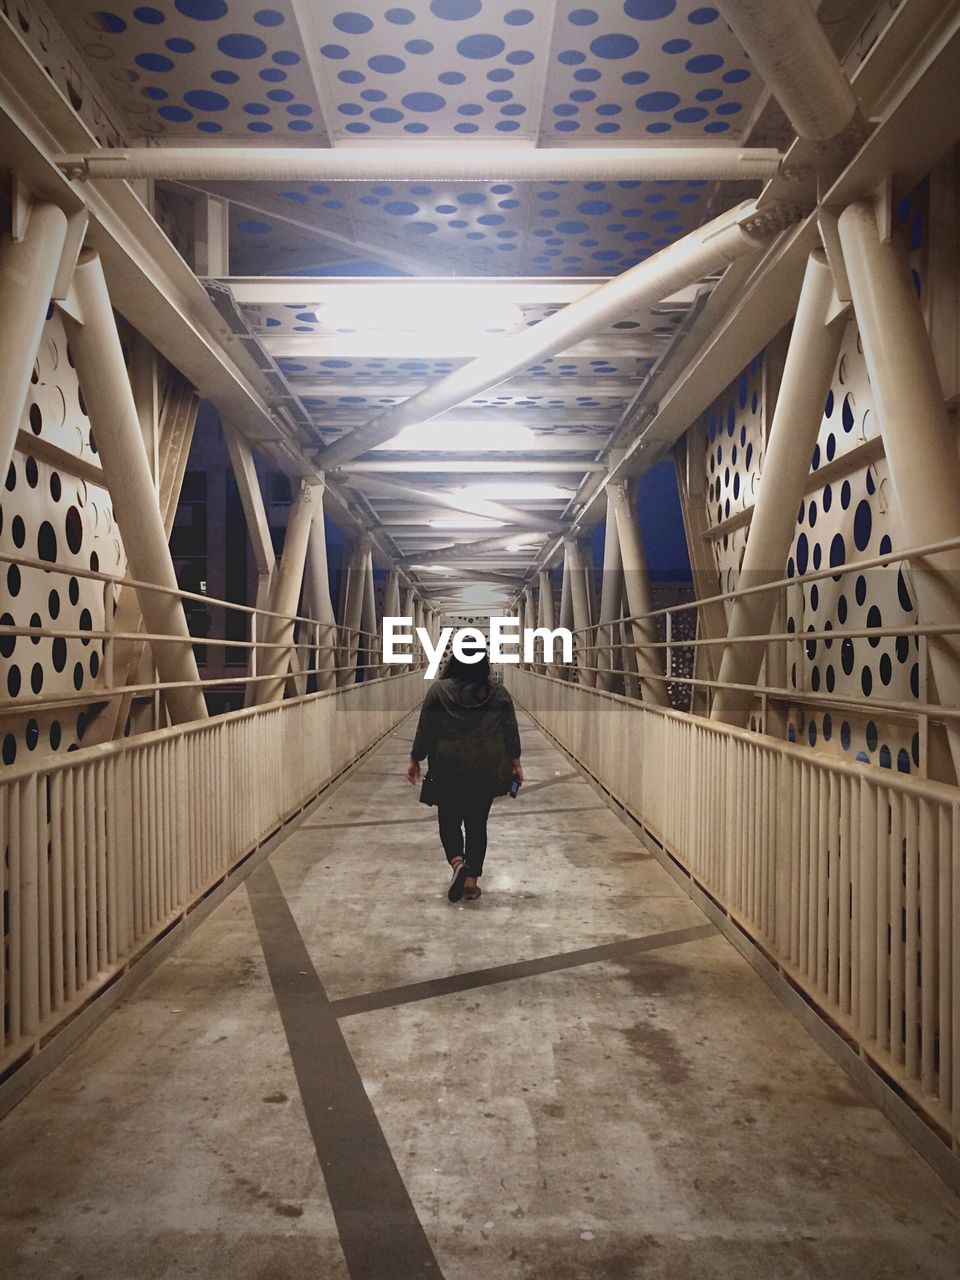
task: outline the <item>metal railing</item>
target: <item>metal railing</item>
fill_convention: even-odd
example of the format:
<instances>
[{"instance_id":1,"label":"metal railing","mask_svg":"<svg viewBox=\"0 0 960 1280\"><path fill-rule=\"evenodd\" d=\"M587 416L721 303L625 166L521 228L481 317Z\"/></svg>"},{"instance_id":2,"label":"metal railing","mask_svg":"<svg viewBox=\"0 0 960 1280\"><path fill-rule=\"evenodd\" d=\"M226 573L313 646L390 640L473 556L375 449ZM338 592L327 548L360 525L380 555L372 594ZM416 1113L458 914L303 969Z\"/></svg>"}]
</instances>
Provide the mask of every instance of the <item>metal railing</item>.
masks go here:
<instances>
[{"instance_id":1,"label":"metal railing","mask_svg":"<svg viewBox=\"0 0 960 1280\"><path fill-rule=\"evenodd\" d=\"M879 1071L891 1078L956 1152L960 1146L960 789L867 765L848 762L784 742L528 670L507 667L505 683L535 720L604 787L748 936L755 940Z\"/></svg>"},{"instance_id":2,"label":"metal railing","mask_svg":"<svg viewBox=\"0 0 960 1280\"><path fill-rule=\"evenodd\" d=\"M4 945L0 947L0 991L4 992L4 1016L0 1029L0 1080L15 1070L250 856L419 703L424 693L420 654L407 666L383 666L379 636L94 571L0 554L0 561L52 575L93 580L103 589L103 628L1 625L0 637L72 639L104 645L98 681L74 695L17 697L0 702L0 722L12 726L27 716L68 706L95 706L116 699L158 698L176 682L115 680L115 664L135 675L144 647L155 644L218 644L248 651L251 670L231 678L189 682L202 689L287 679L258 669L278 650L306 658L289 666L290 680L332 672L342 687L307 693L259 706L66 751L25 755L0 771L0 883L5 906ZM248 640L156 635L116 627L115 609L120 589L148 590L240 613L248 618Z\"/></svg>"}]
</instances>

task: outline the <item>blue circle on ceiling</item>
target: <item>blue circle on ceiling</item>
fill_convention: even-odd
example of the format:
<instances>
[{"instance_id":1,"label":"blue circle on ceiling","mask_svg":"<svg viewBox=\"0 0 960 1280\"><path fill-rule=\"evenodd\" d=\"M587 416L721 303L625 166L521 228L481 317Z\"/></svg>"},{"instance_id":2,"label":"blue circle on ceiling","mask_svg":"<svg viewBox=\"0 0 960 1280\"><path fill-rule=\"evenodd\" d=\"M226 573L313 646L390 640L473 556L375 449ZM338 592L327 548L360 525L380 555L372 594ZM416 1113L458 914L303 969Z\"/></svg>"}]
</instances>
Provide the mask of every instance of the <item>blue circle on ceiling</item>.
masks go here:
<instances>
[{"instance_id":1,"label":"blue circle on ceiling","mask_svg":"<svg viewBox=\"0 0 960 1280\"><path fill-rule=\"evenodd\" d=\"M174 37L165 41L165 46L171 51L177 53L190 53L195 51L196 47L194 43L186 39Z\"/></svg>"},{"instance_id":2,"label":"blue circle on ceiling","mask_svg":"<svg viewBox=\"0 0 960 1280\"><path fill-rule=\"evenodd\" d=\"M237 229L243 232L251 234L267 234L271 232L272 228L271 224L262 221L252 220L245 220L237 223Z\"/></svg>"},{"instance_id":3,"label":"blue circle on ceiling","mask_svg":"<svg viewBox=\"0 0 960 1280\"><path fill-rule=\"evenodd\" d=\"M295 103L287 108L288 114L295 116L307 116L313 114L313 109L310 105L303 103Z\"/></svg>"},{"instance_id":4,"label":"blue circle on ceiling","mask_svg":"<svg viewBox=\"0 0 960 1280\"><path fill-rule=\"evenodd\" d=\"M457 49L462 56L473 60L482 60L498 56L505 47L505 42L497 36L488 34L477 34L465 37L458 42ZM439 0L434 0L435 5Z\"/></svg>"},{"instance_id":5,"label":"blue circle on ceiling","mask_svg":"<svg viewBox=\"0 0 960 1280\"><path fill-rule=\"evenodd\" d=\"M336 29L347 34L364 34L372 30L374 24L372 20L364 14L356 12L344 12L336 15L333 19L333 24Z\"/></svg>"},{"instance_id":6,"label":"blue circle on ceiling","mask_svg":"<svg viewBox=\"0 0 960 1280\"><path fill-rule=\"evenodd\" d=\"M578 212L588 215L593 216L610 212L613 206L607 201L594 200L583 202L577 206Z\"/></svg>"},{"instance_id":7,"label":"blue circle on ceiling","mask_svg":"<svg viewBox=\"0 0 960 1280\"><path fill-rule=\"evenodd\" d=\"M707 74L717 70L724 64L724 59L720 55L712 54L695 55L685 63L685 68L695 74Z\"/></svg>"},{"instance_id":8,"label":"blue circle on ceiling","mask_svg":"<svg viewBox=\"0 0 960 1280\"><path fill-rule=\"evenodd\" d=\"M462 73L453 71L441 73L438 77L439 82L446 85L455 85L464 83L466 76Z\"/></svg>"},{"instance_id":9,"label":"blue circle on ceiling","mask_svg":"<svg viewBox=\"0 0 960 1280\"><path fill-rule=\"evenodd\" d=\"M383 74L397 74L403 71L406 65L403 60L392 55L376 55L368 60L368 66L373 70Z\"/></svg>"},{"instance_id":10,"label":"blue circle on ceiling","mask_svg":"<svg viewBox=\"0 0 960 1280\"><path fill-rule=\"evenodd\" d=\"M710 88L697 92L696 99L704 102L715 101L723 96L723 91L717 88Z\"/></svg>"},{"instance_id":11,"label":"blue circle on ceiling","mask_svg":"<svg viewBox=\"0 0 960 1280\"><path fill-rule=\"evenodd\" d=\"M688 21L693 24L698 25L703 25L708 24L714 21L719 17L719 13L717 9L710 7L704 7L693 10L688 16Z\"/></svg>"},{"instance_id":12,"label":"blue circle on ceiling","mask_svg":"<svg viewBox=\"0 0 960 1280\"><path fill-rule=\"evenodd\" d=\"M669 54L677 54L685 52L691 48L691 42L686 39L672 39L665 42L662 46L662 50Z\"/></svg>"},{"instance_id":13,"label":"blue circle on ceiling","mask_svg":"<svg viewBox=\"0 0 960 1280\"><path fill-rule=\"evenodd\" d=\"M284 82L287 78L287 73L278 68L267 68L260 71L259 75L262 80L269 82Z\"/></svg>"},{"instance_id":14,"label":"blue circle on ceiling","mask_svg":"<svg viewBox=\"0 0 960 1280\"><path fill-rule=\"evenodd\" d=\"M269 114L269 107L261 103L254 102L244 104L243 109L246 114L261 116Z\"/></svg>"},{"instance_id":15,"label":"blue circle on ceiling","mask_svg":"<svg viewBox=\"0 0 960 1280\"><path fill-rule=\"evenodd\" d=\"M184 99L187 104L201 111L222 111L229 107L229 100L221 94L207 90L192 90L184 93Z\"/></svg>"},{"instance_id":16,"label":"blue circle on ceiling","mask_svg":"<svg viewBox=\"0 0 960 1280\"><path fill-rule=\"evenodd\" d=\"M588 9L576 9L571 12L568 17L568 21L573 24L579 26L586 26L591 25L598 21L598 15L595 11Z\"/></svg>"},{"instance_id":17,"label":"blue circle on ceiling","mask_svg":"<svg viewBox=\"0 0 960 1280\"><path fill-rule=\"evenodd\" d=\"M218 41L218 48L226 55L234 58L247 60L262 57L267 51L267 46L259 37L236 33L221 37Z\"/></svg>"},{"instance_id":18,"label":"blue circle on ceiling","mask_svg":"<svg viewBox=\"0 0 960 1280\"><path fill-rule=\"evenodd\" d=\"M165 119L174 122L186 122L193 119L193 113L181 107L172 106L163 106L159 108L159 115Z\"/></svg>"},{"instance_id":19,"label":"blue circle on ceiling","mask_svg":"<svg viewBox=\"0 0 960 1280\"><path fill-rule=\"evenodd\" d=\"M730 126L727 122L719 121L714 121L704 126L704 131L711 133L720 133L728 131Z\"/></svg>"},{"instance_id":20,"label":"blue circle on ceiling","mask_svg":"<svg viewBox=\"0 0 960 1280\"><path fill-rule=\"evenodd\" d=\"M490 187L490 189L492 194L510 194L514 189L511 185L505 184L497 184Z\"/></svg>"},{"instance_id":21,"label":"blue circle on ceiling","mask_svg":"<svg viewBox=\"0 0 960 1280\"><path fill-rule=\"evenodd\" d=\"M433 51L434 45L429 41L421 39L414 39L405 44L406 51L415 55L424 55Z\"/></svg>"},{"instance_id":22,"label":"blue circle on ceiling","mask_svg":"<svg viewBox=\"0 0 960 1280\"><path fill-rule=\"evenodd\" d=\"M481 0L431 0L430 7L435 16L444 20L459 21L468 19L478 14L482 6Z\"/></svg>"},{"instance_id":23,"label":"blue circle on ceiling","mask_svg":"<svg viewBox=\"0 0 960 1280\"><path fill-rule=\"evenodd\" d=\"M619 59L632 56L639 48L639 42L632 36L611 33L597 38L590 44L590 50L595 56L606 59Z\"/></svg>"},{"instance_id":24,"label":"blue circle on ceiling","mask_svg":"<svg viewBox=\"0 0 960 1280\"><path fill-rule=\"evenodd\" d=\"M498 226L504 223L505 219L501 214L482 214L477 220L478 224L488 226Z\"/></svg>"},{"instance_id":25,"label":"blue circle on ceiling","mask_svg":"<svg viewBox=\"0 0 960 1280\"><path fill-rule=\"evenodd\" d=\"M732 70L724 74L722 78L725 83L740 83L750 78L750 71L743 69Z\"/></svg>"},{"instance_id":26,"label":"blue circle on ceiling","mask_svg":"<svg viewBox=\"0 0 960 1280\"><path fill-rule=\"evenodd\" d=\"M664 122L655 122L646 126L646 132L651 133L664 133L670 131L671 125Z\"/></svg>"},{"instance_id":27,"label":"blue circle on ceiling","mask_svg":"<svg viewBox=\"0 0 960 1280\"><path fill-rule=\"evenodd\" d=\"M476 116L482 114L484 109L480 104L471 103L462 105L458 108L458 114L465 116Z\"/></svg>"},{"instance_id":28,"label":"blue circle on ceiling","mask_svg":"<svg viewBox=\"0 0 960 1280\"><path fill-rule=\"evenodd\" d=\"M221 132L223 127L220 123L213 121L200 121L197 125L198 130L209 133L216 133Z\"/></svg>"},{"instance_id":29,"label":"blue circle on ceiling","mask_svg":"<svg viewBox=\"0 0 960 1280\"><path fill-rule=\"evenodd\" d=\"M571 92L570 96L571 100L580 103L585 103L595 100L597 95L595 91L583 89Z\"/></svg>"},{"instance_id":30,"label":"blue circle on ceiling","mask_svg":"<svg viewBox=\"0 0 960 1280\"><path fill-rule=\"evenodd\" d=\"M228 7L224 0L176 0L175 7L180 13L189 18L200 21L211 21L220 19L226 15Z\"/></svg>"},{"instance_id":31,"label":"blue circle on ceiling","mask_svg":"<svg viewBox=\"0 0 960 1280\"><path fill-rule=\"evenodd\" d=\"M586 56L581 52L577 50L567 50L561 52L558 56L557 61L564 65L578 65L586 60Z\"/></svg>"},{"instance_id":32,"label":"blue circle on ceiling","mask_svg":"<svg viewBox=\"0 0 960 1280\"><path fill-rule=\"evenodd\" d=\"M172 70L174 65L172 60L163 55L150 53L144 53L136 56L134 60L137 65L147 70L157 72L168 72Z\"/></svg>"},{"instance_id":33,"label":"blue circle on ceiling","mask_svg":"<svg viewBox=\"0 0 960 1280\"><path fill-rule=\"evenodd\" d=\"M720 104L716 109L717 115L731 115L739 113L743 108L742 103L732 101Z\"/></svg>"},{"instance_id":34,"label":"blue circle on ceiling","mask_svg":"<svg viewBox=\"0 0 960 1280\"><path fill-rule=\"evenodd\" d=\"M601 78L601 71L590 68L582 68L574 72L574 79L580 82L594 82Z\"/></svg>"},{"instance_id":35,"label":"blue circle on ceiling","mask_svg":"<svg viewBox=\"0 0 960 1280\"><path fill-rule=\"evenodd\" d=\"M386 100L387 95L384 91L376 89L366 89L359 94L362 100L373 102L382 102Z\"/></svg>"},{"instance_id":36,"label":"blue circle on ceiling","mask_svg":"<svg viewBox=\"0 0 960 1280\"><path fill-rule=\"evenodd\" d=\"M663 91L656 91L641 96L636 101L636 106L639 110L647 112L661 112L675 109L680 104L680 97L675 93Z\"/></svg>"},{"instance_id":37,"label":"blue circle on ceiling","mask_svg":"<svg viewBox=\"0 0 960 1280\"><path fill-rule=\"evenodd\" d=\"M142 96L152 100L161 100L165 99L169 96L168 92L158 87L151 86L142 89Z\"/></svg>"},{"instance_id":38,"label":"blue circle on ceiling","mask_svg":"<svg viewBox=\"0 0 960 1280\"><path fill-rule=\"evenodd\" d=\"M284 15L275 10L265 9L257 12L254 16L254 21L261 26L272 27L282 26L285 21Z\"/></svg>"},{"instance_id":39,"label":"blue circle on ceiling","mask_svg":"<svg viewBox=\"0 0 960 1280\"><path fill-rule=\"evenodd\" d=\"M526 65L533 61L535 56L531 51L525 50L519 50L508 53L505 60L510 64L515 66Z\"/></svg>"},{"instance_id":40,"label":"blue circle on ceiling","mask_svg":"<svg viewBox=\"0 0 960 1280\"><path fill-rule=\"evenodd\" d=\"M520 202L515 199L507 199L498 202L498 207L504 209L514 209L520 207Z\"/></svg>"},{"instance_id":41,"label":"blue circle on ceiling","mask_svg":"<svg viewBox=\"0 0 960 1280\"><path fill-rule=\"evenodd\" d=\"M383 207L385 212L394 216L403 217L414 215L419 212L419 206L412 202L406 201L393 201L386 203Z\"/></svg>"},{"instance_id":42,"label":"blue circle on ceiling","mask_svg":"<svg viewBox=\"0 0 960 1280\"><path fill-rule=\"evenodd\" d=\"M626 15L635 19L648 21L657 20L667 16L676 9L676 0L625 0L624 9Z\"/></svg>"},{"instance_id":43,"label":"blue circle on ceiling","mask_svg":"<svg viewBox=\"0 0 960 1280\"><path fill-rule=\"evenodd\" d=\"M575 105L571 103L561 103L553 107L553 113L558 116L572 116L578 114L579 108Z\"/></svg>"},{"instance_id":44,"label":"blue circle on ceiling","mask_svg":"<svg viewBox=\"0 0 960 1280\"><path fill-rule=\"evenodd\" d=\"M283 103L293 101L294 95L291 91L283 89L269 90L265 96L272 101Z\"/></svg>"},{"instance_id":45,"label":"blue circle on ceiling","mask_svg":"<svg viewBox=\"0 0 960 1280\"><path fill-rule=\"evenodd\" d=\"M520 116L526 114L526 107L518 103L511 103L501 108L501 114L505 116Z\"/></svg>"},{"instance_id":46,"label":"blue circle on ceiling","mask_svg":"<svg viewBox=\"0 0 960 1280\"><path fill-rule=\"evenodd\" d=\"M211 79L218 83L227 84L233 84L237 83L239 79L239 75L233 71L223 70L219 70L211 73Z\"/></svg>"},{"instance_id":47,"label":"blue circle on ceiling","mask_svg":"<svg viewBox=\"0 0 960 1280\"><path fill-rule=\"evenodd\" d=\"M487 197L484 193L476 192L467 192L459 195L457 199L460 204L469 205L480 204L485 202Z\"/></svg>"},{"instance_id":48,"label":"blue circle on ceiling","mask_svg":"<svg viewBox=\"0 0 960 1280\"><path fill-rule=\"evenodd\" d=\"M314 126L311 121L302 119L296 119L288 122L287 127L292 130L301 131L305 131L312 130Z\"/></svg>"},{"instance_id":49,"label":"blue circle on ceiling","mask_svg":"<svg viewBox=\"0 0 960 1280\"><path fill-rule=\"evenodd\" d=\"M530 10L524 9L511 10L506 14L504 20L508 25L515 26L519 26L526 25L533 21L534 15Z\"/></svg>"},{"instance_id":50,"label":"blue circle on ceiling","mask_svg":"<svg viewBox=\"0 0 960 1280\"><path fill-rule=\"evenodd\" d=\"M346 131L359 134L364 134L370 132L370 127L368 124L361 122L350 122L345 127Z\"/></svg>"},{"instance_id":51,"label":"blue circle on ceiling","mask_svg":"<svg viewBox=\"0 0 960 1280\"><path fill-rule=\"evenodd\" d=\"M492 82L505 82L514 78L514 72L508 68L496 68L487 73L487 79Z\"/></svg>"},{"instance_id":52,"label":"blue circle on ceiling","mask_svg":"<svg viewBox=\"0 0 960 1280\"><path fill-rule=\"evenodd\" d=\"M104 11L101 11L91 16L99 22L99 29L106 33L113 34L117 34L121 33L127 29L127 24L122 18L115 14Z\"/></svg>"},{"instance_id":53,"label":"blue circle on ceiling","mask_svg":"<svg viewBox=\"0 0 960 1280\"><path fill-rule=\"evenodd\" d=\"M344 70L338 73L338 78L342 83L355 84L363 83L367 77L364 74L354 70Z\"/></svg>"},{"instance_id":54,"label":"blue circle on ceiling","mask_svg":"<svg viewBox=\"0 0 960 1280\"><path fill-rule=\"evenodd\" d=\"M579 121L566 119L555 122L555 129L559 131L571 132L580 129Z\"/></svg>"},{"instance_id":55,"label":"blue circle on ceiling","mask_svg":"<svg viewBox=\"0 0 960 1280\"><path fill-rule=\"evenodd\" d=\"M279 65L297 65L301 60L299 53L290 50L281 50L274 54L272 60Z\"/></svg>"},{"instance_id":56,"label":"blue circle on ceiling","mask_svg":"<svg viewBox=\"0 0 960 1280\"><path fill-rule=\"evenodd\" d=\"M701 121L707 117L708 113L706 109L689 107L682 109L676 112L673 119L679 123L695 123Z\"/></svg>"},{"instance_id":57,"label":"blue circle on ceiling","mask_svg":"<svg viewBox=\"0 0 960 1280\"><path fill-rule=\"evenodd\" d=\"M363 114L363 109L359 104L353 103L344 103L337 106L338 112L343 115L354 116Z\"/></svg>"},{"instance_id":58,"label":"blue circle on ceiling","mask_svg":"<svg viewBox=\"0 0 960 1280\"><path fill-rule=\"evenodd\" d=\"M133 16L142 23L149 25L159 25L166 21L165 15L157 9L147 6L141 6L134 10Z\"/></svg>"},{"instance_id":59,"label":"blue circle on ceiling","mask_svg":"<svg viewBox=\"0 0 960 1280\"><path fill-rule=\"evenodd\" d=\"M409 25L415 21L415 14L406 8L393 8L385 12L385 17L388 22L397 25Z\"/></svg>"},{"instance_id":60,"label":"blue circle on ceiling","mask_svg":"<svg viewBox=\"0 0 960 1280\"><path fill-rule=\"evenodd\" d=\"M487 100L493 103L506 102L513 98L513 93L508 90L494 90L487 94Z\"/></svg>"},{"instance_id":61,"label":"blue circle on ceiling","mask_svg":"<svg viewBox=\"0 0 960 1280\"><path fill-rule=\"evenodd\" d=\"M322 55L329 59L340 60L349 57L349 51L343 46L335 44L326 44L321 47L320 51Z\"/></svg>"},{"instance_id":62,"label":"blue circle on ceiling","mask_svg":"<svg viewBox=\"0 0 960 1280\"><path fill-rule=\"evenodd\" d=\"M556 230L565 234L579 234L587 232L590 228L586 222L568 220L557 224Z\"/></svg>"},{"instance_id":63,"label":"blue circle on ceiling","mask_svg":"<svg viewBox=\"0 0 960 1280\"><path fill-rule=\"evenodd\" d=\"M641 71L633 71L624 74L622 78L623 83L629 85L638 85L647 83L650 78L648 73Z\"/></svg>"},{"instance_id":64,"label":"blue circle on ceiling","mask_svg":"<svg viewBox=\"0 0 960 1280\"><path fill-rule=\"evenodd\" d=\"M430 113L441 110L446 104L446 100L442 96L428 92L415 92L405 95L402 99L402 105L409 110L424 113Z\"/></svg>"},{"instance_id":65,"label":"blue circle on ceiling","mask_svg":"<svg viewBox=\"0 0 960 1280\"><path fill-rule=\"evenodd\" d=\"M474 133L479 130L479 126L472 123L462 122L454 125L454 130L459 133ZM451 226L455 225L452 221ZM465 222L463 225L467 225Z\"/></svg>"},{"instance_id":66,"label":"blue circle on ceiling","mask_svg":"<svg viewBox=\"0 0 960 1280\"><path fill-rule=\"evenodd\" d=\"M620 114L623 108L619 105L614 103L606 103L598 106L596 109L597 114L601 116L611 116Z\"/></svg>"},{"instance_id":67,"label":"blue circle on ceiling","mask_svg":"<svg viewBox=\"0 0 960 1280\"><path fill-rule=\"evenodd\" d=\"M447 204L437 205L434 212L447 215L457 212L456 206Z\"/></svg>"}]
</instances>

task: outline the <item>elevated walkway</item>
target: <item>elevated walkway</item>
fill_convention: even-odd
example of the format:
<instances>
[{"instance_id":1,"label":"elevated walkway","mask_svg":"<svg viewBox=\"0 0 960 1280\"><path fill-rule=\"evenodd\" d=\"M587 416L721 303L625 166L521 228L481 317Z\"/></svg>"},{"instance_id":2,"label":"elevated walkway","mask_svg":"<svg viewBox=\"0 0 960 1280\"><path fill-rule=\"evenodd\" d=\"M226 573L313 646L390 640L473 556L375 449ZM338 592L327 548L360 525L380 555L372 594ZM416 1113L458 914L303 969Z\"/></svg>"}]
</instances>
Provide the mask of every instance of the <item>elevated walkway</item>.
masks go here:
<instances>
[{"instance_id":1,"label":"elevated walkway","mask_svg":"<svg viewBox=\"0 0 960 1280\"><path fill-rule=\"evenodd\" d=\"M542 733L524 720L526 782L520 800L496 803L482 901L451 908L434 820L401 779L411 722L392 733L188 939L0 1124L4 1276L120 1280L199 1276L209 1280L404 1280L417 1275L459 1280L645 1280L726 1277L955 1277L960 1248L958 1201L771 994L769 989Z\"/></svg>"}]
</instances>

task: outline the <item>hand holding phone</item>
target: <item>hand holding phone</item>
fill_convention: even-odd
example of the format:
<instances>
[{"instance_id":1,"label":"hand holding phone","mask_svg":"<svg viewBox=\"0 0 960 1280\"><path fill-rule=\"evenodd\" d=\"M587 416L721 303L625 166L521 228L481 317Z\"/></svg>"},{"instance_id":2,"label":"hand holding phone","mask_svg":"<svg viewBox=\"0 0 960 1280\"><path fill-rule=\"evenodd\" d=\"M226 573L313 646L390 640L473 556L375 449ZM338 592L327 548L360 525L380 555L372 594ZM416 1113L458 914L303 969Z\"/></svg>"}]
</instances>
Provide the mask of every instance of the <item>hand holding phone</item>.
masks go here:
<instances>
[{"instance_id":1,"label":"hand holding phone","mask_svg":"<svg viewBox=\"0 0 960 1280\"><path fill-rule=\"evenodd\" d=\"M509 792L510 798L516 798L518 794L522 781L521 777L514 776L511 781Z\"/></svg>"}]
</instances>

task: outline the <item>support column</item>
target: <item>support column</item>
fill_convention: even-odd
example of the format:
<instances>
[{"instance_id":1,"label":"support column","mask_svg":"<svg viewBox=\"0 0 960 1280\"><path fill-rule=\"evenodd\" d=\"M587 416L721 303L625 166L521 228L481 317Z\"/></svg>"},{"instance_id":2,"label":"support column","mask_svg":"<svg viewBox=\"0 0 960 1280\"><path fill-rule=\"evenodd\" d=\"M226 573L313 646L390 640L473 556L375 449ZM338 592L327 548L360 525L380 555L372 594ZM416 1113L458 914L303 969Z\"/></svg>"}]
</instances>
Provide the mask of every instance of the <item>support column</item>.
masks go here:
<instances>
[{"instance_id":1,"label":"support column","mask_svg":"<svg viewBox=\"0 0 960 1280\"><path fill-rule=\"evenodd\" d=\"M411 628L415 628L416 622L415 594L412 587L408 586L403 590L402 601L402 607L400 616L411 619ZM411 649L411 661L405 665L404 670L409 671L414 670L417 665L417 648L418 642L414 633L413 643Z\"/></svg>"},{"instance_id":2,"label":"support column","mask_svg":"<svg viewBox=\"0 0 960 1280\"><path fill-rule=\"evenodd\" d=\"M565 539L561 583L560 610L560 627L572 631L574 624L571 584L572 578L572 567L567 545ZM572 679L572 671L568 668L564 668L564 678Z\"/></svg>"},{"instance_id":3,"label":"support column","mask_svg":"<svg viewBox=\"0 0 960 1280\"><path fill-rule=\"evenodd\" d=\"M25 410L34 366L66 239L67 219L62 210L51 204L37 204L32 207L23 239L14 241L5 235L0 243L0 315L5 319L0 343L0 483L6 477L20 424Z\"/></svg>"},{"instance_id":4,"label":"support column","mask_svg":"<svg viewBox=\"0 0 960 1280\"><path fill-rule=\"evenodd\" d=\"M342 624L341 657L339 676L339 684L343 686L355 683L357 672L357 664L360 647L360 630L362 623L366 558L370 549L369 539L361 538L353 546L348 568Z\"/></svg>"},{"instance_id":5,"label":"support column","mask_svg":"<svg viewBox=\"0 0 960 1280\"><path fill-rule=\"evenodd\" d=\"M584 559L580 545L575 539L564 539L565 555L565 577L569 572L570 584L570 597L573 615L573 628L576 633L577 649L576 653L579 670L580 683L588 687L595 687L595 673L588 669L595 665L594 651L588 647L592 644L591 619Z\"/></svg>"},{"instance_id":6,"label":"support column","mask_svg":"<svg viewBox=\"0 0 960 1280\"><path fill-rule=\"evenodd\" d=\"M383 618L401 616L400 611L399 575L398 569L389 569L385 585L383 611ZM398 673L398 668L392 664L384 668L383 675L392 676ZM381 644L382 646L383 628L381 623Z\"/></svg>"},{"instance_id":7,"label":"support column","mask_svg":"<svg viewBox=\"0 0 960 1280\"><path fill-rule=\"evenodd\" d=\"M552 579L549 570L539 570L538 579L539 586L538 595L538 603L537 626L551 631L555 629L555 614ZM546 642L542 639L538 644L538 664L540 671L547 671L547 655Z\"/></svg>"},{"instance_id":8,"label":"support column","mask_svg":"<svg viewBox=\"0 0 960 1280\"><path fill-rule=\"evenodd\" d=\"M810 254L770 431L762 473L738 581L742 588L782 579L796 528L796 513L803 498L828 392L838 358L843 329L843 318L830 319L834 296L833 275L821 250ZM751 643L735 643L741 636L769 634L776 611L779 592L775 590L736 598L732 605L718 677L721 684L756 685L768 646L764 639ZM711 719L743 727L747 726L755 696L752 689L740 691L721 687L715 691Z\"/></svg>"},{"instance_id":9,"label":"support column","mask_svg":"<svg viewBox=\"0 0 960 1280\"><path fill-rule=\"evenodd\" d=\"M292 615L297 614L315 510L315 486L304 484L290 511L282 555L270 603L271 612L285 615L281 618L269 618L264 629L271 646L262 651L258 674L272 678L256 683L254 696L256 706L282 701L288 672L294 652L293 647L295 626Z\"/></svg>"},{"instance_id":10,"label":"support column","mask_svg":"<svg viewBox=\"0 0 960 1280\"><path fill-rule=\"evenodd\" d=\"M670 704L665 681L661 678L665 672L664 650L652 647L660 639L655 620L647 616L653 611L653 602L645 553L639 524L627 484L621 483L614 486L614 503L621 554L625 598L630 616L639 616L639 620L631 623L634 653L641 684L642 700L668 708Z\"/></svg>"},{"instance_id":11,"label":"support column","mask_svg":"<svg viewBox=\"0 0 960 1280\"><path fill-rule=\"evenodd\" d=\"M841 244L894 494L906 544L918 546L960 537L960 459L929 337L908 268L897 246L880 238L873 206L865 201L851 205L838 218ZM924 626L955 622L960 612L960 548L915 560L911 565L920 621ZM930 637L928 648L935 697L943 706L960 706L960 636ZM936 772L946 774L952 763L953 779L960 778L960 725L952 721L945 726L950 758L944 758Z\"/></svg>"},{"instance_id":12,"label":"support column","mask_svg":"<svg viewBox=\"0 0 960 1280\"><path fill-rule=\"evenodd\" d=\"M363 635L361 649L365 656L363 668L363 680L370 680L378 678L380 674L380 668L378 652L379 644L379 627L376 606L375 583L371 548L367 554L364 567L362 620L361 624Z\"/></svg>"},{"instance_id":13,"label":"support column","mask_svg":"<svg viewBox=\"0 0 960 1280\"><path fill-rule=\"evenodd\" d=\"M601 669L598 673L598 687L608 691L615 691L620 683L614 671L616 620L620 617L623 592L622 561L617 527L615 494L609 487L606 493L607 507L601 586L600 615L597 636L598 650L597 664Z\"/></svg>"},{"instance_id":14,"label":"support column","mask_svg":"<svg viewBox=\"0 0 960 1280\"><path fill-rule=\"evenodd\" d=\"M525 586L522 594L523 604L523 615L521 621L521 663L523 660L523 635L525 628L534 629L537 625L537 607L532 586ZM532 662L529 666L535 666Z\"/></svg>"},{"instance_id":15,"label":"support column","mask_svg":"<svg viewBox=\"0 0 960 1280\"><path fill-rule=\"evenodd\" d=\"M317 484L314 488L314 504L313 517L309 535L305 574L305 592L310 614L319 625L319 643L316 656L317 686L321 692L336 688L337 627L329 586L329 573L323 507L323 486Z\"/></svg>"},{"instance_id":16,"label":"support column","mask_svg":"<svg viewBox=\"0 0 960 1280\"><path fill-rule=\"evenodd\" d=\"M124 358L99 255L88 251L83 254L74 276L74 287L84 323L66 319L77 370L97 440L99 454L133 577L176 591L178 586ZM183 642L159 641L152 644L155 665L162 682L186 686L165 690L164 696L173 724L206 718L207 711L182 603L178 596L142 589L137 592L147 632L181 638Z\"/></svg>"}]
</instances>

